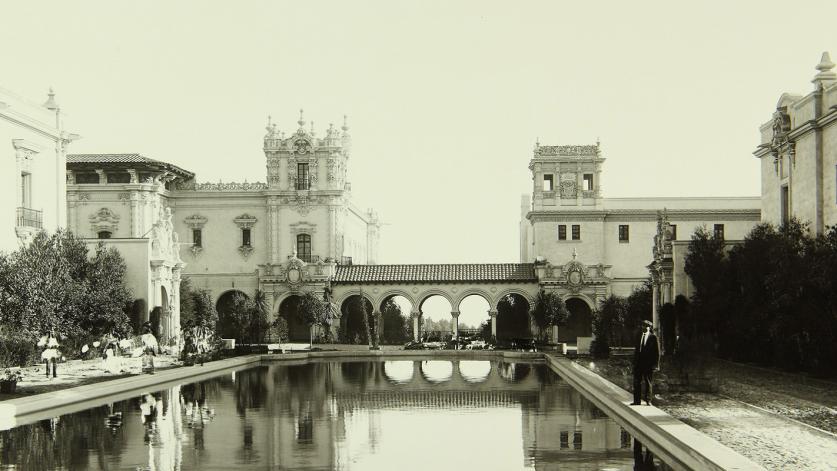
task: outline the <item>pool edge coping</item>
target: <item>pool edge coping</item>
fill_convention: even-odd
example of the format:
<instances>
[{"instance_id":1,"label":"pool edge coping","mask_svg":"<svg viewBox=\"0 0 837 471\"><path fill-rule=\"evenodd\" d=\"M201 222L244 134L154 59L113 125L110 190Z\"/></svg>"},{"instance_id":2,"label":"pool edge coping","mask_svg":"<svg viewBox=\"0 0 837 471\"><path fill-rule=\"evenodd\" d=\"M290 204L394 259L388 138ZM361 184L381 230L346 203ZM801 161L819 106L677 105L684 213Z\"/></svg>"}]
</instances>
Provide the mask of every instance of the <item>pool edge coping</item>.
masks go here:
<instances>
[{"instance_id":1,"label":"pool edge coping","mask_svg":"<svg viewBox=\"0 0 837 471\"><path fill-rule=\"evenodd\" d=\"M765 470L762 466L707 435L675 418L659 408L652 406L630 406L633 399L632 394L590 370L566 358L544 353L547 364L557 374L623 427L633 436L674 469L695 470Z\"/></svg>"}]
</instances>

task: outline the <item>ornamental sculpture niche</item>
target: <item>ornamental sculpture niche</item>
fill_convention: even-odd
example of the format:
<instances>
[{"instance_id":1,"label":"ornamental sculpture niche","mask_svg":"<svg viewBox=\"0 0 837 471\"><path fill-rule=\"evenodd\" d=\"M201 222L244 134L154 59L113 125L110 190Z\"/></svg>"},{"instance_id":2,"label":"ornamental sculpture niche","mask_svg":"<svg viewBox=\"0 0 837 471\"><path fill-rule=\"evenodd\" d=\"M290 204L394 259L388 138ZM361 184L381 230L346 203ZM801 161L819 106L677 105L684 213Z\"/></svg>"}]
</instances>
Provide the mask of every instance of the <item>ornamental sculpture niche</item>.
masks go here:
<instances>
[{"instance_id":1,"label":"ornamental sculpture niche","mask_svg":"<svg viewBox=\"0 0 837 471\"><path fill-rule=\"evenodd\" d=\"M93 233L97 234L104 231L112 233L116 232L120 217L107 208L102 208L88 218L89 219Z\"/></svg>"}]
</instances>

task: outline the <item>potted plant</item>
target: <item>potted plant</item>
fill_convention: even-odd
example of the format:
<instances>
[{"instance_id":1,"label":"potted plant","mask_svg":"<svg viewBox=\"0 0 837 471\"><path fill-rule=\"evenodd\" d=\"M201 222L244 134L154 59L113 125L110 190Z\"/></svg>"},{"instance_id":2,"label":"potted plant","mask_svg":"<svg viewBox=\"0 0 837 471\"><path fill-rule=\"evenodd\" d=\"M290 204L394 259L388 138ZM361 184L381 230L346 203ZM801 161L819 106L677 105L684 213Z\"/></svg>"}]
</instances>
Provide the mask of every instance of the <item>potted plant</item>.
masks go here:
<instances>
[{"instance_id":1,"label":"potted plant","mask_svg":"<svg viewBox=\"0 0 837 471\"><path fill-rule=\"evenodd\" d=\"M22 374L20 370L16 370L6 369L3 375L0 379L0 393L14 393L16 389L17 382L22 380Z\"/></svg>"}]
</instances>

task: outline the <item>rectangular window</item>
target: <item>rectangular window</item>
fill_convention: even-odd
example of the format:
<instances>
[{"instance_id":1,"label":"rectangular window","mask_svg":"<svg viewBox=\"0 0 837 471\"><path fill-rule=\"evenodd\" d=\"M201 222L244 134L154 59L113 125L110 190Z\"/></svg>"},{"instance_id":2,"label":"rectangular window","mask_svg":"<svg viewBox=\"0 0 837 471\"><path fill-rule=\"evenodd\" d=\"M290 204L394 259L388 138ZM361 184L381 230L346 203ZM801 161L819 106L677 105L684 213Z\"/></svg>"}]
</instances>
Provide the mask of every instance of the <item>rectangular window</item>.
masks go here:
<instances>
[{"instance_id":1,"label":"rectangular window","mask_svg":"<svg viewBox=\"0 0 837 471\"><path fill-rule=\"evenodd\" d=\"M31 209L32 202L31 199L32 192L31 183L32 179L30 173L22 173L21 176L21 207Z\"/></svg>"},{"instance_id":2,"label":"rectangular window","mask_svg":"<svg viewBox=\"0 0 837 471\"><path fill-rule=\"evenodd\" d=\"M572 225L572 240L580 240L580 225Z\"/></svg>"},{"instance_id":3,"label":"rectangular window","mask_svg":"<svg viewBox=\"0 0 837 471\"><path fill-rule=\"evenodd\" d=\"M200 229L194 229L192 230L193 242L193 246L198 247L202 247L202 230Z\"/></svg>"},{"instance_id":4,"label":"rectangular window","mask_svg":"<svg viewBox=\"0 0 837 471\"><path fill-rule=\"evenodd\" d=\"M248 247L251 246L251 231L249 228L245 228L243 229L242 230L242 246Z\"/></svg>"},{"instance_id":5,"label":"rectangular window","mask_svg":"<svg viewBox=\"0 0 837 471\"><path fill-rule=\"evenodd\" d=\"M669 228L670 226L671 240L677 240L677 225L671 224L670 223Z\"/></svg>"},{"instance_id":6,"label":"rectangular window","mask_svg":"<svg viewBox=\"0 0 837 471\"><path fill-rule=\"evenodd\" d=\"M309 163L298 163L297 173L296 190L309 190Z\"/></svg>"},{"instance_id":7,"label":"rectangular window","mask_svg":"<svg viewBox=\"0 0 837 471\"><path fill-rule=\"evenodd\" d=\"M722 224L715 224L714 227L714 234L713 234L715 239L724 240L724 225Z\"/></svg>"},{"instance_id":8,"label":"rectangular window","mask_svg":"<svg viewBox=\"0 0 837 471\"><path fill-rule=\"evenodd\" d=\"M566 225L559 225L558 228L558 240L566 240L567 238L567 234Z\"/></svg>"},{"instance_id":9,"label":"rectangular window","mask_svg":"<svg viewBox=\"0 0 837 471\"><path fill-rule=\"evenodd\" d=\"M553 175L551 174L545 174L543 177L543 191L549 192L553 191Z\"/></svg>"},{"instance_id":10,"label":"rectangular window","mask_svg":"<svg viewBox=\"0 0 837 471\"><path fill-rule=\"evenodd\" d=\"M584 174L583 177L583 190L586 191L592 191L593 189L593 174Z\"/></svg>"},{"instance_id":11,"label":"rectangular window","mask_svg":"<svg viewBox=\"0 0 837 471\"><path fill-rule=\"evenodd\" d=\"M569 435L567 431L564 431L560 432L559 437L560 449L568 449L569 447Z\"/></svg>"},{"instance_id":12,"label":"rectangular window","mask_svg":"<svg viewBox=\"0 0 837 471\"><path fill-rule=\"evenodd\" d=\"M619 225L618 234L619 242L623 242L625 243L629 242L629 225Z\"/></svg>"}]
</instances>

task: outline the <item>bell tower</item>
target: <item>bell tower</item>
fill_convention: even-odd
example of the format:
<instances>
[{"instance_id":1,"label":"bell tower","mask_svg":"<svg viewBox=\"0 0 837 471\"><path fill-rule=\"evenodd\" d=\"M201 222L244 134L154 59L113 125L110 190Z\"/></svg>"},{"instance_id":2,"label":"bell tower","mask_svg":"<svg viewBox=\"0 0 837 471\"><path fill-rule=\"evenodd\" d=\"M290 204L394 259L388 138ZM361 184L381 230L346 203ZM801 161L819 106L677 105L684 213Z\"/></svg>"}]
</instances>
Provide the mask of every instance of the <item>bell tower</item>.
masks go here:
<instances>
[{"instance_id":1,"label":"bell tower","mask_svg":"<svg viewBox=\"0 0 837 471\"><path fill-rule=\"evenodd\" d=\"M601 178L602 165L605 160L601 155L599 141L594 145L542 146L536 142L529 166L533 176L533 199L532 206L533 211L602 209Z\"/></svg>"},{"instance_id":2,"label":"bell tower","mask_svg":"<svg viewBox=\"0 0 837 471\"><path fill-rule=\"evenodd\" d=\"M308 251L297 254L306 262L316 259L339 259L342 255L342 243L343 221L350 196L350 185L347 180L347 165L350 155L351 139L346 117L340 130L331 123L322 138L315 131L313 122L307 124L303 110L300 110L297 130L289 134L279 131L269 116L264 140L267 176L268 242L270 248L266 265L281 265L290 254L300 250L298 240L308 241L304 246Z\"/></svg>"}]
</instances>

